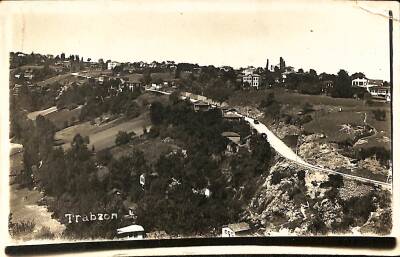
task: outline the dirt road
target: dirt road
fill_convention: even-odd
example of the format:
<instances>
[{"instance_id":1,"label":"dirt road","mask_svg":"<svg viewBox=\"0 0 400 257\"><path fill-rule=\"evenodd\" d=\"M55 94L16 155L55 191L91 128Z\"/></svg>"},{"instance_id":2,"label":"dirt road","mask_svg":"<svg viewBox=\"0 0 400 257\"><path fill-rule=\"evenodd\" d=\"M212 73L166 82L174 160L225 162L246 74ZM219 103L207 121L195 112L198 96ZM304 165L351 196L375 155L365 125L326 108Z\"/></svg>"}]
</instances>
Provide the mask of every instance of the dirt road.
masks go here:
<instances>
[{"instance_id":1,"label":"dirt road","mask_svg":"<svg viewBox=\"0 0 400 257\"><path fill-rule=\"evenodd\" d=\"M375 180L369 179L340 172L313 165L308 163L303 160L295 153L291 149L263 124L259 122L255 123L254 119L247 117L241 114L237 113L237 114L242 116L249 123L252 128L256 129L259 134L263 134L264 133L267 137L270 144L279 154L287 159L292 161L304 167L314 170L326 172L332 174L339 174L346 178L374 184L382 186L386 188L391 188L391 184Z\"/></svg>"}]
</instances>

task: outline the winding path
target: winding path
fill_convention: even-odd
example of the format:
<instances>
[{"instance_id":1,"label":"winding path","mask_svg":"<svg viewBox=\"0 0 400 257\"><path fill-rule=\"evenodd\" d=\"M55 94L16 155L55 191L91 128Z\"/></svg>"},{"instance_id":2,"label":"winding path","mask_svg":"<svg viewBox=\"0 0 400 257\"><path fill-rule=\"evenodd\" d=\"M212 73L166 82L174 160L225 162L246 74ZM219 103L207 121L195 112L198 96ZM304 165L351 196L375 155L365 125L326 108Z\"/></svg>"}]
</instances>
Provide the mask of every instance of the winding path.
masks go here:
<instances>
[{"instance_id":1,"label":"winding path","mask_svg":"<svg viewBox=\"0 0 400 257\"><path fill-rule=\"evenodd\" d=\"M385 188L391 190L393 186L389 183L352 175L344 173L321 167L310 164L305 161L301 158L289 147L280 139L263 124L259 122L255 123L253 118L248 117L240 113L236 112L236 114L244 118L250 125L253 128L260 134L266 134L268 141L278 154L290 161L294 162L301 166L312 170L325 172L331 174L337 174L349 179L353 180L357 180L363 182L381 186ZM158 90L150 89L146 89L147 91L168 95L172 93ZM182 96L181 99L186 99L187 97Z\"/></svg>"},{"instance_id":2,"label":"winding path","mask_svg":"<svg viewBox=\"0 0 400 257\"><path fill-rule=\"evenodd\" d=\"M377 185L379 185L386 188L391 189L391 184L375 180L365 178L344 173L320 167L310 164L306 162L302 159L295 153L291 149L263 124L261 123L256 124L253 119L239 113L236 113L243 117L250 125L253 128L259 133L261 134L263 133L267 135L268 140L270 144L281 156L302 166L309 169L319 171L326 172L332 174L338 174L346 178L363 182L371 183Z\"/></svg>"}]
</instances>

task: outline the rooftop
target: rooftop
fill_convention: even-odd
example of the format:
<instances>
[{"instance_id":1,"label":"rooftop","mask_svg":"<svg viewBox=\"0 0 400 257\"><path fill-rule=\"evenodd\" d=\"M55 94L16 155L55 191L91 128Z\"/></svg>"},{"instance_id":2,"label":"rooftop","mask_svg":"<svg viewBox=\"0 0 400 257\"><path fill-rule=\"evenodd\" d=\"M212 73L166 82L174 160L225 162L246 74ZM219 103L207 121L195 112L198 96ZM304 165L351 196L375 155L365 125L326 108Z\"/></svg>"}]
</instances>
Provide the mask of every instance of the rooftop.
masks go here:
<instances>
[{"instance_id":1,"label":"rooftop","mask_svg":"<svg viewBox=\"0 0 400 257\"><path fill-rule=\"evenodd\" d=\"M117 233L119 234L133 232L143 232L144 230L144 228L142 226L138 225L131 225L129 226L117 229Z\"/></svg>"},{"instance_id":2,"label":"rooftop","mask_svg":"<svg viewBox=\"0 0 400 257\"><path fill-rule=\"evenodd\" d=\"M239 137L241 136L237 133L228 131L227 132L223 132L221 135L224 137Z\"/></svg>"},{"instance_id":3,"label":"rooftop","mask_svg":"<svg viewBox=\"0 0 400 257\"><path fill-rule=\"evenodd\" d=\"M250 227L248 223L242 222L241 223L229 224L226 226L229 228L233 231L236 232L238 232L250 230Z\"/></svg>"}]
</instances>

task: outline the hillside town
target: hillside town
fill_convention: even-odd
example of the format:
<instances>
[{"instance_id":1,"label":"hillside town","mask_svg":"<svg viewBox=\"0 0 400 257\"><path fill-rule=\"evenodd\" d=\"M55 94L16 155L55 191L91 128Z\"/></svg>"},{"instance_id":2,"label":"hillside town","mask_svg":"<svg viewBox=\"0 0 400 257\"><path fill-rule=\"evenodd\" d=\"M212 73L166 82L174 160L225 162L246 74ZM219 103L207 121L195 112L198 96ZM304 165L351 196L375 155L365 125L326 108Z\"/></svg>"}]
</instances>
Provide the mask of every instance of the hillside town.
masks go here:
<instances>
[{"instance_id":1,"label":"hillside town","mask_svg":"<svg viewBox=\"0 0 400 257\"><path fill-rule=\"evenodd\" d=\"M241 68L175 62L170 60L147 63L142 61L122 62L101 59L97 60L77 55L10 52L10 187L11 193L9 231L13 238L23 240L68 238L147 239L194 237L215 237L348 234L388 235L392 228L392 207L391 110L392 92L389 82L358 72L351 74L342 69L335 74L289 66L282 56L276 63L265 57L265 67L245 66Z\"/></svg>"}]
</instances>

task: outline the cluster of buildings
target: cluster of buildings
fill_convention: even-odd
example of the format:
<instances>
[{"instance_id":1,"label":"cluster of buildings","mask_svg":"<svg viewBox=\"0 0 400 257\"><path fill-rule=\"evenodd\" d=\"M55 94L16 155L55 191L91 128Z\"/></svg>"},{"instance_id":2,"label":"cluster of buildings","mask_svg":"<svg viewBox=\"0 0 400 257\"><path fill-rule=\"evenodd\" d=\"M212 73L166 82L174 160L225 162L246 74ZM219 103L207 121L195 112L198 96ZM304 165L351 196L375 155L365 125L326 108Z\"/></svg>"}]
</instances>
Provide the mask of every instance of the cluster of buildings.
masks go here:
<instances>
[{"instance_id":1,"label":"cluster of buildings","mask_svg":"<svg viewBox=\"0 0 400 257\"><path fill-rule=\"evenodd\" d=\"M23 79L21 78L28 80L32 80L34 77L33 70L31 69L25 69L27 70L20 72L22 73L18 73L14 74L14 77L17 79Z\"/></svg>"},{"instance_id":2,"label":"cluster of buildings","mask_svg":"<svg viewBox=\"0 0 400 257\"><path fill-rule=\"evenodd\" d=\"M354 87L358 87L366 89L371 95L371 96L380 98L384 99L388 102L391 101L391 95L390 86L385 86L383 80L379 80L364 78L357 78L352 80L352 86Z\"/></svg>"}]
</instances>

